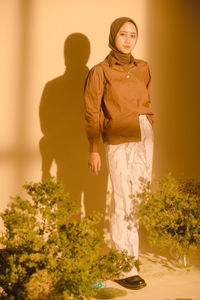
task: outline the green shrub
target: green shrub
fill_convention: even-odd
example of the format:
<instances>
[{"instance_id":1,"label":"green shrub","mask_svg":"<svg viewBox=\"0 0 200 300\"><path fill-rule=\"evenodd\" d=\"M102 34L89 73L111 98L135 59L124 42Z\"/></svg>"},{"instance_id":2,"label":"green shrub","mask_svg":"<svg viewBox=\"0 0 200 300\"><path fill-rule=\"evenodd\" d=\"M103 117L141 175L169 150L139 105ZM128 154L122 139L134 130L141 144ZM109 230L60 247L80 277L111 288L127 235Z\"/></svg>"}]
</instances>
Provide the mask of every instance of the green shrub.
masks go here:
<instances>
[{"instance_id":1,"label":"green shrub","mask_svg":"<svg viewBox=\"0 0 200 300\"><path fill-rule=\"evenodd\" d=\"M170 174L168 174L159 181L153 184L152 184L141 178L141 191L131 196L133 200L133 204L135 208L131 215L132 220L140 218L140 224L144 225L148 232L148 236L149 240L152 245L157 245L164 248L173 246L177 253L181 255L188 255L190 246L200 247L200 184L194 180L178 181Z\"/></svg>"},{"instance_id":2,"label":"green shrub","mask_svg":"<svg viewBox=\"0 0 200 300\"><path fill-rule=\"evenodd\" d=\"M31 183L24 185L30 199L25 201L19 197L13 198L9 206L1 215L6 230L2 235L0 242L3 246L1 250L0 263L1 270L0 275L0 285L1 299L82 299L85 297L89 299L91 295L83 292L92 288L95 281L111 279L120 275L122 271L129 271L135 263L134 258L128 256L126 252L119 252L113 249L104 255L100 255L101 245L103 240L96 227L101 218L100 214L94 213L84 218L82 222L77 221L74 217L80 210L78 205L70 200L68 194L64 193L64 189L62 183L57 183L51 178L42 183Z\"/></svg>"}]
</instances>

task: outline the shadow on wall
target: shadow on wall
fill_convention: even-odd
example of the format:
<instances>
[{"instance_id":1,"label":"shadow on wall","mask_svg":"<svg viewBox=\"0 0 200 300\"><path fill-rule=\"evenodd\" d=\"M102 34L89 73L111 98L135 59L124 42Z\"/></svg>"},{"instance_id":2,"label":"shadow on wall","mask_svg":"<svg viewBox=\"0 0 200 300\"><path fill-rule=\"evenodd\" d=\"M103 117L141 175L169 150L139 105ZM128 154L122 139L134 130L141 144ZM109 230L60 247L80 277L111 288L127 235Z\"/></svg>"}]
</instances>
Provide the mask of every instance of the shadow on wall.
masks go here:
<instances>
[{"instance_id":1,"label":"shadow on wall","mask_svg":"<svg viewBox=\"0 0 200 300\"><path fill-rule=\"evenodd\" d=\"M83 92L85 80L89 70L86 65L90 54L90 44L88 38L84 35L80 33L73 33L65 39L64 48L64 54L66 70L64 74L48 82L45 86L43 92L39 111L41 128L43 135L39 145L42 158L42 181L51 175L50 172L53 161L55 161L57 168L57 180L63 182L65 187L66 192L70 192L70 198L80 201L82 192L84 192L84 200L87 214L94 210L104 213L105 209L106 190L107 178L107 172L104 164L98 177L90 173L87 164L89 147L85 132L84 117Z\"/></svg>"},{"instance_id":2,"label":"shadow on wall","mask_svg":"<svg viewBox=\"0 0 200 300\"><path fill-rule=\"evenodd\" d=\"M200 45L199 33L200 23L200 1L193 0L189 1L185 0L164 1L156 0L147 1L147 8L148 12L147 21L147 39L149 60L152 71L152 102L155 107L156 118L155 127L155 142L154 171L157 178L162 176L170 171L174 176L182 178L200 178L200 162L199 158L200 146L199 131L200 133L199 111L200 113L199 79L200 59L199 61Z\"/></svg>"},{"instance_id":3,"label":"shadow on wall","mask_svg":"<svg viewBox=\"0 0 200 300\"><path fill-rule=\"evenodd\" d=\"M200 130L199 114L200 110L199 83L199 76L200 62L199 58L200 48L199 30L200 26L200 1L193 0L189 1L185 0L168 1L152 0L147 2L147 33L148 55L153 77L152 90L153 94L152 101L156 115L155 132L154 171L157 179L170 172L177 178L200 178L200 162L199 158L200 146L199 134ZM147 242L147 233L142 227L140 230L140 249L144 252L153 252L157 254L161 252L154 248L152 249Z\"/></svg>"}]
</instances>

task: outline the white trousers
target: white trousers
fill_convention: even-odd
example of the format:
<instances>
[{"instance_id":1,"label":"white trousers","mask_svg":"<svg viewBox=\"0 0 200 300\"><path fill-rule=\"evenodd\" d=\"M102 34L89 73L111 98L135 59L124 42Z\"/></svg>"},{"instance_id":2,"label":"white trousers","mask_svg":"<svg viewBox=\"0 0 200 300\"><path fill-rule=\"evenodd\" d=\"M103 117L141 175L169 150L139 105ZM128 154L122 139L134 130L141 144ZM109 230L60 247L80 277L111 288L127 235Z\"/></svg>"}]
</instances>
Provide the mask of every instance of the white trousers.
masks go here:
<instances>
[{"instance_id":1,"label":"white trousers","mask_svg":"<svg viewBox=\"0 0 200 300\"><path fill-rule=\"evenodd\" d=\"M108 166L113 189L113 195L111 205L111 237L117 250L127 250L128 255L132 255L138 260L139 241L138 232L138 224L134 223L131 221L126 220L126 216L129 215L131 208L134 210L130 196L132 194L139 191L140 185L139 177L143 177L151 181L153 150L153 132L151 124L145 115L140 115L139 117L141 133L141 142L133 142L114 145L105 145ZM137 270L135 267L129 272L123 274L122 278L133 276L138 274Z\"/></svg>"}]
</instances>

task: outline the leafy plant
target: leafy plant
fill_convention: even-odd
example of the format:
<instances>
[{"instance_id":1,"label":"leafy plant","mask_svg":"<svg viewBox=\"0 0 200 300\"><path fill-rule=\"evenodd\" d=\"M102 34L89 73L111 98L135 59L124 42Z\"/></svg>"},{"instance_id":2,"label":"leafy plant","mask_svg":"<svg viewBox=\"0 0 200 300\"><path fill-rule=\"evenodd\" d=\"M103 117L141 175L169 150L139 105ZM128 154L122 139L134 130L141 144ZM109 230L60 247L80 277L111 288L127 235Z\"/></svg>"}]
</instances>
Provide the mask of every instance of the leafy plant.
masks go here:
<instances>
[{"instance_id":1,"label":"leafy plant","mask_svg":"<svg viewBox=\"0 0 200 300\"><path fill-rule=\"evenodd\" d=\"M4 222L5 230L0 240L3 247L0 252L0 285L1 299L78 299L91 298L90 294L84 293L84 291L92 288L94 282L101 280L105 280L117 277L123 272L130 271L135 262L133 257L128 256L126 252L122 252L112 249L105 255L100 255L101 245L103 240L96 227L101 218L100 214L94 213L84 218L82 222L77 221L75 217L80 211L79 206L74 202L69 199L69 195L64 192L64 188L62 183L56 183L55 179L51 178L42 183L30 183L23 185L29 196L29 200L24 200L18 196L13 199L9 206L1 215ZM58 294L60 298L56 298Z\"/></svg>"},{"instance_id":2,"label":"leafy plant","mask_svg":"<svg viewBox=\"0 0 200 300\"><path fill-rule=\"evenodd\" d=\"M148 232L148 237L152 245L157 245L164 248L170 246L174 247L179 255L188 255L190 246L200 247L200 184L194 180L184 181L178 181L170 174L168 174L159 181L153 184L151 184L141 177L141 191L131 196L133 201L134 209L132 212L130 217L134 220L140 218L140 223L145 226Z\"/></svg>"}]
</instances>

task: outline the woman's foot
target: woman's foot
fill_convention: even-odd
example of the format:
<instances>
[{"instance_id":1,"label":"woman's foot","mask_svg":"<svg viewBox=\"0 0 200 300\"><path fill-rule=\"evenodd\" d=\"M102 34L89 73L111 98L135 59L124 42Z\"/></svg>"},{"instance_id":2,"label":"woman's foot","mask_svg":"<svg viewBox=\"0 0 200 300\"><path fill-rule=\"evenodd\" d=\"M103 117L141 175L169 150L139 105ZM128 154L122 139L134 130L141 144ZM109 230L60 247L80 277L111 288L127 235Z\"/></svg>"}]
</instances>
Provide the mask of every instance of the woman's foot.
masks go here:
<instances>
[{"instance_id":1,"label":"woman's foot","mask_svg":"<svg viewBox=\"0 0 200 300\"><path fill-rule=\"evenodd\" d=\"M133 289L135 290L140 289L146 286L147 285L145 281L138 275L133 276L129 277L123 279L113 280L122 286L126 288Z\"/></svg>"}]
</instances>

